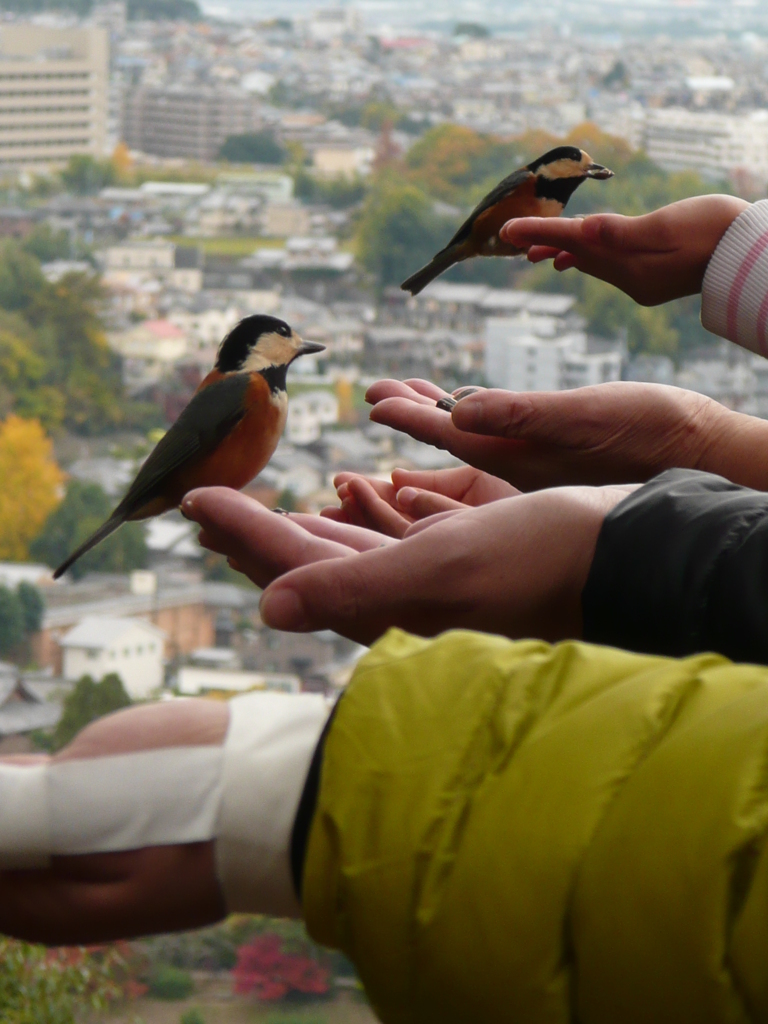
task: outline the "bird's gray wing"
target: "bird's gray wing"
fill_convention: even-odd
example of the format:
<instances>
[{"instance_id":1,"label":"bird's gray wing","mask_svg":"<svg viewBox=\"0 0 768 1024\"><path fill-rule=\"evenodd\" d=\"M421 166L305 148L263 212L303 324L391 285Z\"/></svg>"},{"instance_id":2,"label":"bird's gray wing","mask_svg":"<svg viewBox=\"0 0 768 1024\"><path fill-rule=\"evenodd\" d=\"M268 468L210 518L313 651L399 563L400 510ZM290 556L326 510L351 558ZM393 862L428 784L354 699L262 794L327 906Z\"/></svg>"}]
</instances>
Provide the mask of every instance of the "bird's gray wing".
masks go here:
<instances>
[{"instance_id":1,"label":"bird's gray wing","mask_svg":"<svg viewBox=\"0 0 768 1024\"><path fill-rule=\"evenodd\" d=\"M249 374L239 373L222 378L196 393L173 425L158 443L144 463L129 490L116 510L128 515L155 497L167 477L191 459L210 454L246 413L245 399L250 380Z\"/></svg>"},{"instance_id":2,"label":"bird's gray wing","mask_svg":"<svg viewBox=\"0 0 768 1024\"><path fill-rule=\"evenodd\" d=\"M462 242L469 237L474 222L478 216L493 206L525 181L532 173L524 167L513 172L496 185L480 202L461 226L442 251Z\"/></svg>"}]
</instances>

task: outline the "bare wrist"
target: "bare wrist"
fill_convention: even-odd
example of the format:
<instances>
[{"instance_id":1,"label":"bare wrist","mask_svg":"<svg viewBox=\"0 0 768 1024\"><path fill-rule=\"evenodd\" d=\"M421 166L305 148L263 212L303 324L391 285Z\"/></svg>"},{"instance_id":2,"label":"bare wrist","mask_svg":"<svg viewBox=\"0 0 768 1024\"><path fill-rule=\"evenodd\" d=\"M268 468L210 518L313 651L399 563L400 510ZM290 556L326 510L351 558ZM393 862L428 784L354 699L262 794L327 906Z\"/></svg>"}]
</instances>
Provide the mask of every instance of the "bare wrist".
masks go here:
<instances>
[{"instance_id":1,"label":"bare wrist","mask_svg":"<svg viewBox=\"0 0 768 1024\"><path fill-rule=\"evenodd\" d=\"M701 428L702 436L699 457L692 467L725 477L735 483L759 490L768 490L768 421L730 410L716 402L712 402L712 408Z\"/></svg>"}]
</instances>

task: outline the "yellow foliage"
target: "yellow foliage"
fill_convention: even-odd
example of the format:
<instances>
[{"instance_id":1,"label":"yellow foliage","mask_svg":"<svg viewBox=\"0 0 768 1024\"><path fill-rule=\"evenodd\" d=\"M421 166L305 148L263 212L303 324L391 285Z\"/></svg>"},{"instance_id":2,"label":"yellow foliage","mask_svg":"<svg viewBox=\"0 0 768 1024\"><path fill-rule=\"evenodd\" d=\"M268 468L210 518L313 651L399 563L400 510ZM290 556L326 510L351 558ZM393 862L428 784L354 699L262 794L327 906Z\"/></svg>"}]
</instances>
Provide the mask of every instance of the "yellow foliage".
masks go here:
<instances>
[{"instance_id":1,"label":"yellow foliage","mask_svg":"<svg viewBox=\"0 0 768 1024\"><path fill-rule=\"evenodd\" d=\"M122 181L128 179L133 168L133 160L126 144L121 141L116 146L112 154L111 161L118 179Z\"/></svg>"},{"instance_id":2,"label":"yellow foliage","mask_svg":"<svg viewBox=\"0 0 768 1024\"><path fill-rule=\"evenodd\" d=\"M0 426L0 479L2 483L0 490L0 559L22 561L27 557L29 544L39 533L49 515L60 502L64 477L54 458L52 444L38 420L28 420L10 414Z\"/></svg>"},{"instance_id":3,"label":"yellow foliage","mask_svg":"<svg viewBox=\"0 0 768 1024\"><path fill-rule=\"evenodd\" d=\"M347 424L357 422L357 417L354 405L354 397L352 383L347 377L340 377L336 383L335 389L336 395L339 405L339 422Z\"/></svg>"}]
</instances>

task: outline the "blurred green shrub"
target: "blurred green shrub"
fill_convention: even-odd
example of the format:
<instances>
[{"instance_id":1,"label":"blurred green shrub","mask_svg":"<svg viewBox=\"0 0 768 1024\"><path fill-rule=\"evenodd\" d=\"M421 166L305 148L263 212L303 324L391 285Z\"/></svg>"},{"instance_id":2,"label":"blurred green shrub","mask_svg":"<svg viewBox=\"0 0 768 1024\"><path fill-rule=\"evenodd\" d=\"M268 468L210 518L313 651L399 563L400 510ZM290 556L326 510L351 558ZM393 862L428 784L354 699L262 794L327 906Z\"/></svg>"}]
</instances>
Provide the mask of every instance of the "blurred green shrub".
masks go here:
<instances>
[{"instance_id":1,"label":"blurred green shrub","mask_svg":"<svg viewBox=\"0 0 768 1024\"><path fill-rule=\"evenodd\" d=\"M148 979L149 994L159 999L169 1000L181 1000L190 995L194 989L194 983L189 973L182 969L168 965L158 965L153 970Z\"/></svg>"}]
</instances>

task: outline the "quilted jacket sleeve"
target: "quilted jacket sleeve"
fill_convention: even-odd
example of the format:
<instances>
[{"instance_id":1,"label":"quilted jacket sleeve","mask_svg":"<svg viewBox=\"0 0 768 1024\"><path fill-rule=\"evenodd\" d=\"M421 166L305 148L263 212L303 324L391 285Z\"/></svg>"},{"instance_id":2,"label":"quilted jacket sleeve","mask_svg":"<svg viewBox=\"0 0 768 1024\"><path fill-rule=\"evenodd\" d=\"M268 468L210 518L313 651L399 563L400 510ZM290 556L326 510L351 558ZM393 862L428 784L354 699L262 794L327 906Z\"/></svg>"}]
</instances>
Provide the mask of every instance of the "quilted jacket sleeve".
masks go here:
<instances>
[{"instance_id":1,"label":"quilted jacket sleeve","mask_svg":"<svg viewBox=\"0 0 768 1024\"><path fill-rule=\"evenodd\" d=\"M321 942L341 949L354 961L383 1024L555 1024L730 1024L768 1019L768 669L734 665L715 654L674 661L571 642L556 646L453 631L431 642L392 630L359 664L328 733L304 873L304 911L310 933Z\"/></svg>"}]
</instances>

